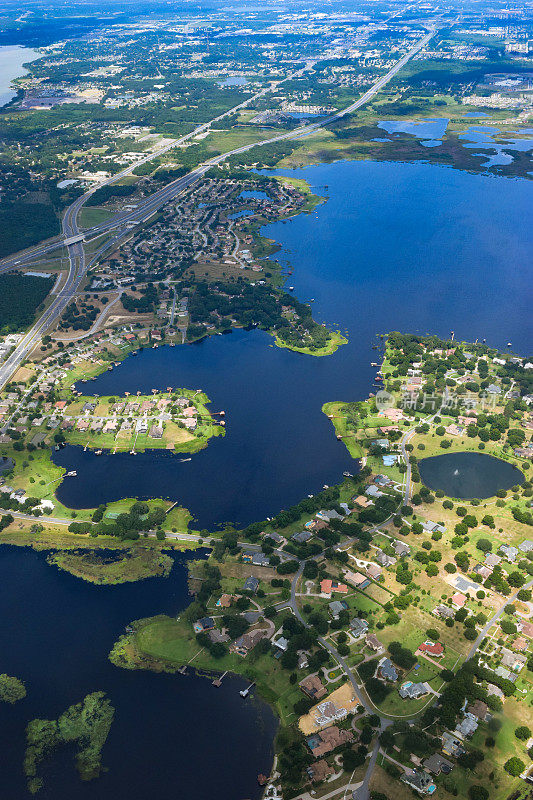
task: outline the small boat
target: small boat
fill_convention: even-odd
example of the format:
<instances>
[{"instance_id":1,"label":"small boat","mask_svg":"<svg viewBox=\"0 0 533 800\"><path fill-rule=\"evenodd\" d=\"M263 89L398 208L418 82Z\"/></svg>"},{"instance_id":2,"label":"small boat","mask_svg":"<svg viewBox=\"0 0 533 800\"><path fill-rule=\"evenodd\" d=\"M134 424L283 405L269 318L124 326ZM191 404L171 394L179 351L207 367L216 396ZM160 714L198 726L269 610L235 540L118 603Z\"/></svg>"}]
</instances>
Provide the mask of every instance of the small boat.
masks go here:
<instances>
[{"instance_id":1,"label":"small boat","mask_svg":"<svg viewBox=\"0 0 533 800\"><path fill-rule=\"evenodd\" d=\"M99 456L103 454L101 453L104 452L100 449L95 451L95 455Z\"/></svg>"},{"instance_id":2,"label":"small boat","mask_svg":"<svg viewBox=\"0 0 533 800\"><path fill-rule=\"evenodd\" d=\"M371 362L371 366L373 367L377 367L380 365L376 362Z\"/></svg>"},{"instance_id":3,"label":"small boat","mask_svg":"<svg viewBox=\"0 0 533 800\"><path fill-rule=\"evenodd\" d=\"M289 288L289 291L294 291L294 287L292 286L287 287Z\"/></svg>"},{"instance_id":4,"label":"small boat","mask_svg":"<svg viewBox=\"0 0 533 800\"><path fill-rule=\"evenodd\" d=\"M77 471L75 470L73 470L66 473L66 477L72 477L77 476Z\"/></svg>"},{"instance_id":5,"label":"small boat","mask_svg":"<svg viewBox=\"0 0 533 800\"><path fill-rule=\"evenodd\" d=\"M507 344L508 347L511 347L512 345L511 341L510 343L509 341Z\"/></svg>"},{"instance_id":6,"label":"small boat","mask_svg":"<svg viewBox=\"0 0 533 800\"><path fill-rule=\"evenodd\" d=\"M183 458L185 459L180 459L180 463L190 462L193 459L189 458Z\"/></svg>"},{"instance_id":7,"label":"small boat","mask_svg":"<svg viewBox=\"0 0 533 800\"><path fill-rule=\"evenodd\" d=\"M343 474L344 477L353 477L352 473L348 472L349 471L344 471Z\"/></svg>"}]
</instances>

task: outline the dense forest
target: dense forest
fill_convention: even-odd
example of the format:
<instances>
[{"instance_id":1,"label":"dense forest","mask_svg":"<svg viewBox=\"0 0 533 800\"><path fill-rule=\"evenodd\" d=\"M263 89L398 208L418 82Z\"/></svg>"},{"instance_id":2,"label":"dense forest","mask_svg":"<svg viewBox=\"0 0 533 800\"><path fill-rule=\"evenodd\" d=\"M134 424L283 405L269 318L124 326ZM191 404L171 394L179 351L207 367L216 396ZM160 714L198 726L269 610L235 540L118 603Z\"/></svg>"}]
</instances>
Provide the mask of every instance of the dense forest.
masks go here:
<instances>
[{"instance_id":1,"label":"dense forest","mask_svg":"<svg viewBox=\"0 0 533 800\"><path fill-rule=\"evenodd\" d=\"M59 220L52 206L40 203L14 202L10 203L3 203L0 209L0 257L6 256L33 245L59 233Z\"/></svg>"},{"instance_id":2,"label":"dense forest","mask_svg":"<svg viewBox=\"0 0 533 800\"><path fill-rule=\"evenodd\" d=\"M29 326L33 321L36 309L46 298L54 283L54 279L29 276L13 273L0 276L0 333L4 334L21 330Z\"/></svg>"}]
</instances>

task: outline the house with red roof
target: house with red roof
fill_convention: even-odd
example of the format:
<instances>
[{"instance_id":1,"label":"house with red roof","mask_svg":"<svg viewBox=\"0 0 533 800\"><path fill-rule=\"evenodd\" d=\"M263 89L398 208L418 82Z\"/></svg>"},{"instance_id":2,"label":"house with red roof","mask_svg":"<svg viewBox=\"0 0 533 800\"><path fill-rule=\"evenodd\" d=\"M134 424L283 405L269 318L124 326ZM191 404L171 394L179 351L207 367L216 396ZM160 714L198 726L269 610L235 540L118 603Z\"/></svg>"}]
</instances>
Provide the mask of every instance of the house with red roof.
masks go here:
<instances>
[{"instance_id":1,"label":"house with red roof","mask_svg":"<svg viewBox=\"0 0 533 800\"><path fill-rule=\"evenodd\" d=\"M325 595L331 595L332 592L344 593L348 593L348 587L344 584L342 584L335 580L329 579L325 579L320 582L321 593Z\"/></svg>"},{"instance_id":2,"label":"house with red roof","mask_svg":"<svg viewBox=\"0 0 533 800\"><path fill-rule=\"evenodd\" d=\"M452 606L458 609L462 609L465 604L467 600L466 596L460 592L456 592L451 598L452 602Z\"/></svg>"},{"instance_id":3,"label":"house with red roof","mask_svg":"<svg viewBox=\"0 0 533 800\"><path fill-rule=\"evenodd\" d=\"M444 653L444 649L443 645L439 642L434 642L427 640L419 646L418 650L422 653L424 653L433 657L438 658L442 657Z\"/></svg>"}]
</instances>

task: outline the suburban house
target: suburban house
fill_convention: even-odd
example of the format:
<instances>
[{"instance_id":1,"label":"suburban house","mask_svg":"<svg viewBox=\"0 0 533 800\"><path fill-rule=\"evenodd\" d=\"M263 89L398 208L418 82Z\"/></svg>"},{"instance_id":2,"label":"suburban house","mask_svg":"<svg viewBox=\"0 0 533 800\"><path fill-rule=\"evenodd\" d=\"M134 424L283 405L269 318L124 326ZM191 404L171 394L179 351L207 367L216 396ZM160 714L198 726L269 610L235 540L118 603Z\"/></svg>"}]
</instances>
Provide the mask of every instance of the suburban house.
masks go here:
<instances>
[{"instance_id":1,"label":"suburban house","mask_svg":"<svg viewBox=\"0 0 533 800\"><path fill-rule=\"evenodd\" d=\"M322 759L307 767L307 773L312 782L320 782L324 780L335 772L334 768L330 766L324 759Z\"/></svg>"},{"instance_id":2,"label":"suburban house","mask_svg":"<svg viewBox=\"0 0 533 800\"><path fill-rule=\"evenodd\" d=\"M444 648L440 642L436 642L434 643L429 640L427 640L419 646L418 650L422 653L429 655L434 658L439 658L443 656L444 652Z\"/></svg>"},{"instance_id":3,"label":"suburban house","mask_svg":"<svg viewBox=\"0 0 533 800\"><path fill-rule=\"evenodd\" d=\"M259 586L259 579L253 576L249 576L245 581L242 588L246 591L249 591L255 594Z\"/></svg>"},{"instance_id":4,"label":"suburban house","mask_svg":"<svg viewBox=\"0 0 533 800\"><path fill-rule=\"evenodd\" d=\"M388 681L395 682L398 678L398 673L395 667L390 659L385 656L379 663L377 671L379 675L383 678Z\"/></svg>"},{"instance_id":5,"label":"suburban house","mask_svg":"<svg viewBox=\"0 0 533 800\"><path fill-rule=\"evenodd\" d=\"M348 593L348 587L344 584L338 582L338 581L330 579L323 579L320 584L321 593L330 597L332 592L344 593Z\"/></svg>"},{"instance_id":6,"label":"suburban house","mask_svg":"<svg viewBox=\"0 0 533 800\"><path fill-rule=\"evenodd\" d=\"M309 697L314 700L319 700L327 694L326 689L323 685L318 675L310 675L303 679L299 684L302 691Z\"/></svg>"},{"instance_id":7,"label":"suburban house","mask_svg":"<svg viewBox=\"0 0 533 800\"><path fill-rule=\"evenodd\" d=\"M506 648L502 648L501 651L502 655L501 664L505 667L513 672L518 673L521 671L527 662L527 656L518 653L514 653L510 650Z\"/></svg>"},{"instance_id":8,"label":"suburban house","mask_svg":"<svg viewBox=\"0 0 533 800\"><path fill-rule=\"evenodd\" d=\"M307 738L306 742L314 757L319 758L334 750L342 745L353 741L354 737L352 732L340 729L336 726L332 726L324 730L313 734Z\"/></svg>"},{"instance_id":9,"label":"suburban house","mask_svg":"<svg viewBox=\"0 0 533 800\"><path fill-rule=\"evenodd\" d=\"M374 634L370 634L366 637L365 642L366 646L370 648L372 651L377 652L383 649L383 645Z\"/></svg>"},{"instance_id":10,"label":"suburban house","mask_svg":"<svg viewBox=\"0 0 533 800\"><path fill-rule=\"evenodd\" d=\"M262 629L258 629L242 635L230 646L230 652L235 653L243 657L244 657L256 646L259 641L267 636L266 630Z\"/></svg>"},{"instance_id":11,"label":"suburban house","mask_svg":"<svg viewBox=\"0 0 533 800\"><path fill-rule=\"evenodd\" d=\"M423 767L429 772L436 775L441 774L450 774L454 765L443 756L438 753L435 753L423 761Z\"/></svg>"},{"instance_id":12,"label":"suburban house","mask_svg":"<svg viewBox=\"0 0 533 800\"><path fill-rule=\"evenodd\" d=\"M403 699L417 699L429 693L429 688L427 683L415 683L408 681L400 686L399 693Z\"/></svg>"},{"instance_id":13,"label":"suburban house","mask_svg":"<svg viewBox=\"0 0 533 800\"><path fill-rule=\"evenodd\" d=\"M452 605L455 609L462 609L465 604L467 600L466 596L459 592L453 594L451 599Z\"/></svg>"},{"instance_id":14,"label":"suburban house","mask_svg":"<svg viewBox=\"0 0 533 800\"><path fill-rule=\"evenodd\" d=\"M299 544L302 544L308 541L312 537L312 533L307 530L295 533L291 536L291 540Z\"/></svg>"},{"instance_id":15,"label":"suburban house","mask_svg":"<svg viewBox=\"0 0 533 800\"><path fill-rule=\"evenodd\" d=\"M370 585L370 581L366 576L359 572L355 573L348 570L347 569L344 573L345 580L356 588L361 590L365 588Z\"/></svg>"},{"instance_id":16,"label":"suburban house","mask_svg":"<svg viewBox=\"0 0 533 800\"><path fill-rule=\"evenodd\" d=\"M416 791L418 793L422 795L431 794L436 790L436 786L433 781L431 775L423 770L413 770L402 775L400 780Z\"/></svg>"},{"instance_id":17,"label":"suburban house","mask_svg":"<svg viewBox=\"0 0 533 800\"><path fill-rule=\"evenodd\" d=\"M467 709L469 713L476 717L480 721L485 721L488 713L489 709L487 704L480 700L476 700L475 702L470 704Z\"/></svg>"},{"instance_id":18,"label":"suburban house","mask_svg":"<svg viewBox=\"0 0 533 800\"><path fill-rule=\"evenodd\" d=\"M333 601L328 604L330 613L334 619L338 619L341 611L348 609L348 604L344 601Z\"/></svg>"},{"instance_id":19,"label":"suburban house","mask_svg":"<svg viewBox=\"0 0 533 800\"><path fill-rule=\"evenodd\" d=\"M196 633L201 633L213 629L215 626L214 620L210 617L205 617L198 620L193 624L193 628Z\"/></svg>"},{"instance_id":20,"label":"suburban house","mask_svg":"<svg viewBox=\"0 0 533 800\"><path fill-rule=\"evenodd\" d=\"M360 638L366 634L369 626L367 621L364 618L356 617L351 620L350 625L350 632L353 638L356 639Z\"/></svg>"},{"instance_id":21,"label":"suburban house","mask_svg":"<svg viewBox=\"0 0 533 800\"><path fill-rule=\"evenodd\" d=\"M447 731L444 731L441 737L442 745L442 752L446 755L458 758L466 752L461 741L455 736Z\"/></svg>"},{"instance_id":22,"label":"suburban house","mask_svg":"<svg viewBox=\"0 0 533 800\"><path fill-rule=\"evenodd\" d=\"M473 714L466 712L462 721L456 725L455 729L455 733L462 739L469 738L474 734L478 727L478 720Z\"/></svg>"},{"instance_id":23,"label":"suburban house","mask_svg":"<svg viewBox=\"0 0 533 800\"><path fill-rule=\"evenodd\" d=\"M270 562L269 557L263 553L259 551L254 551L243 551L242 556L242 561L245 563L250 563L257 566L269 566Z\"/></svg>"}]
</instances>

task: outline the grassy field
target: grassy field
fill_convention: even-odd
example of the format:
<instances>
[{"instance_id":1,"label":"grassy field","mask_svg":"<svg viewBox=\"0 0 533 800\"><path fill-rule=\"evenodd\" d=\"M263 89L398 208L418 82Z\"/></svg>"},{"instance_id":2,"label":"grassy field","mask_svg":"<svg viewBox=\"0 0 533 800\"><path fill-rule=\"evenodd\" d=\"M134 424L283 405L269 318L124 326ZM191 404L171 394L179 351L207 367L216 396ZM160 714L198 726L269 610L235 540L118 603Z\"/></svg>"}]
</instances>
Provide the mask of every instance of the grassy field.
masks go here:
<instances>
[{"instance_id":1,"label":"grassy field","mask_svg":"<svg viewBox=\"0 0 533 800\"><path fill-rule=\"evenodd\" d=\"M201 649L196 641L191 624L184 619L174 619L167 617L157 617L143 622L132 637L123 637L115 647L110 659L119 666L135 667L149 664L154 660L160 664L160 668L172 671L183 665L190 664L194 669L221 672L228 670L243 675L248 679L256 682L258 691L264 699L275 707L283 724L294 722L296 718L292 706L302 695L297 686L290 684L288 672L270 655L262 655L255 659L248 657L244 659L235 654L228 654L216 660L211 657L208 651Z\"/></svg>"},{"instance_id":2,"label":"grassy field","mask_svg":"<svg viewBox=\"0 0 533 800\"><path fill-rule=\"evenodd\" d=\"M113 216L115 212L101 207L85 207L81 209L80 218L80 227L85 228L90 228L108 220Z\"/></svg>"}]
</instances>

